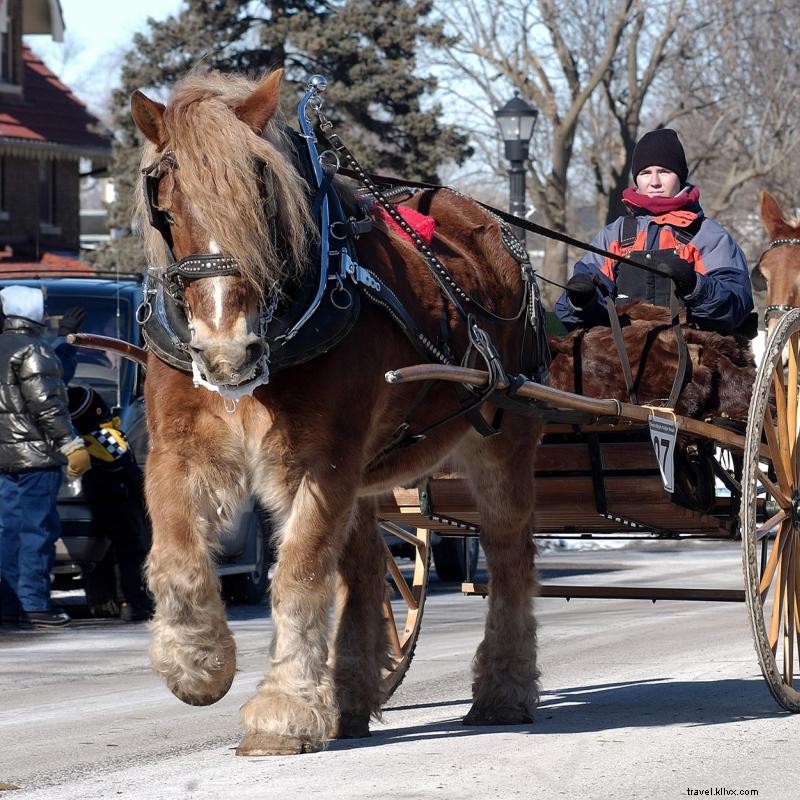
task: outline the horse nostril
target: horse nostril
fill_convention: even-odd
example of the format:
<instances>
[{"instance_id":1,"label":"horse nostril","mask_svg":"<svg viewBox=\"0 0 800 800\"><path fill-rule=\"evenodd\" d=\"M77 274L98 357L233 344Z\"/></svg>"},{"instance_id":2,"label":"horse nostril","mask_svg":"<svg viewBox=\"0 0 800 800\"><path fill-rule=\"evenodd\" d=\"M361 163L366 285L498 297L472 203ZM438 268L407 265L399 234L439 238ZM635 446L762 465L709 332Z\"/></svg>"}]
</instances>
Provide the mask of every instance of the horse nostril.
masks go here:
<instances>
[{"instance_id":1,"label":"horse nostril","mask_svg":"<svg viewBox=\"0 0 800 800\"><path fill-rule=\"evenodd\" d=\"M253 363L260 359L264 351L264 345L260 341L247 346L246 351L246 359L247 363Z\"/></svg>"}]
</instances>

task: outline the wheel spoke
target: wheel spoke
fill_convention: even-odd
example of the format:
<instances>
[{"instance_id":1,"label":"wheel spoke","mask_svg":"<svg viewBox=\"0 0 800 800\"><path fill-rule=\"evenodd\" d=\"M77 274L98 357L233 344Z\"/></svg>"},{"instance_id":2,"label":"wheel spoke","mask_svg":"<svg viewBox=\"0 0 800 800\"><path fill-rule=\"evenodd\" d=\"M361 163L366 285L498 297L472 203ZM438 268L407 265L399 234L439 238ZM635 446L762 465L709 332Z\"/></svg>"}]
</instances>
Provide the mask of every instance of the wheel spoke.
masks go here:
<instances>
[{"instance_id":1,"label":"wheel spoke","mask_svg":"<svg viewBox=\"0 0 800 800\"><path fill-rule=\"evenodd\" d=\"M773 384L775 388L776 416L776 425L778 437L779 449L782 461L787 473L788 487L793 487L795 482L792 467L792 451L797 430L790 429L790 420L792 416L792 411L787 392L782 362L780 358L773 371ZM796 398L795 400L795 417L796 415Z\"/></svg>"},{"instance_id":2,"label":"wheel spoke","mask_svg":"<svg viewBox=\"0 0 800 800\"><path fill-rule=\"evenodd\" d=\"M774 654L776 653L778 640L782 621L788 580L788 568L782 556L778 562L777 575L775 583L775 593L773 598L773 602L768 639L771 648ZM787 530L782 541L781 551L785 550L784 543L790 539L791 535Z\"/></svg>"},{"instance_id":3,"label":"wheel spoke","mask_svg":"<svg viewBox=\"0 0 800 800\"><path fill-rule=\"evenodd\" d=\"M798 339L797 334L793 334L790 338L788 350L787 401L787 430L791 454L792 474L798 476L798 455L797 440L798 436L797 423L798 401Z\"/></svg>"},{"instance_id":4,"label":"wheel spoke","mask_svg":"<svg viewBox=\"0 0 800 800\"><path fill-rule=\"evenodd\" d=\"M798 391L798 347L797 334L790 336L788 351L787 402L787 416L786 420L790 451L794 455L797 436L797 413Z\"/></svg>"},{"instance_id":5,"label":"wheel spoke","mask_svg":"<svg viewBox=\"0 0 800 800\"><path fill-rule=\"evenodd\" d=\"M782 509L768 520L759 528L756 531L756 541L760 540L776 527L780 523L787 519L788 513L786 510Z\"/></svg>"},{"instance_id":6,"label":"wheel spoke","mask_svg":"<svg viewBox=\"0 0 800 800\"><path fill-rule=\"evenodd\" d=\"M779 563L779 560L791 522L787 520L780 527L776 535L768 561L763 573L759 587L759 592L764 600L770 588L775 571Z\"/></svg>"},{"instance_id":7,"label":"wheel spoke","mask_svg":"<svg viewBox=\"0 0 800 800\"><path fill-rule=\"evenodd\" d=\"M390 602L387 597L384 601L384 617L386 621L393 655L399 659L402 655L402 649L397 630L393 611Z\"/></svg>"},{"instance_id":8,"label":"wheel spoke","mask_svg":"<svg viewBox=\"0 0 800 800\"><path fill-rule=\"evenodd\" d=\"M793 607L795 636L797 641L798 655L800 655L800 638L798 638L798 632L800 632L800 572L797 568L796 560L800 556L800 552L795 558L794 587L793 593L794 597Z\"/></svg>"},{"instance_id":9,"label":"wheel spoke","mask_svg":"<svg viewBox=\"0 0 800 800\"><path fill-rule=\"evenodd\" d=\"M780 440L780 429L777 434L771 411L767 403L764 413L764 431L769 446L772 463L776 473L780 489L785 497L790 497L792 484L790 464L788 458L788 449L782 448ZM782 438L786 439L785 427Z\"/></svg>"},{"instance_id":10,"label":"wheel spoke","mask_svg":"<svg viewBox=\"0 0 800 800\"><path fill-rule=\"evenodd\" d=\"M773 599L773 603L771 613L770 625L768 633L768 641L774 656L776 652L778 636L779 634L781 614L781 572L779 564L778 569L778 576L775 595Z\"/></svg>"},{"instance_id":11,"label":"wheel spoke","mask_svg":"<svg viewBox=\"0 0 800 800\"><path fill-rule=\"evenodd\" d=\"M783 603L784 631L784 666L783 675L785 683L791 687L793 680L793 666L795 631L794 620L795 590L795 578L796 536L793 532L788 545L786 554L788 562L787 569L787 585Z\"/></svg>"},{"instance_id":12,"label":"wheel spoke","mask_svg":"<svg viewBox=\"0 0 800 800\"><path fill-rule=\"evenodd\" d=\"M762 470L758 469L756 471L759 481L779 505L782 511L787 510L791 507L791 502L788 498L768 477Z\"/></svg>"}]
</instances>

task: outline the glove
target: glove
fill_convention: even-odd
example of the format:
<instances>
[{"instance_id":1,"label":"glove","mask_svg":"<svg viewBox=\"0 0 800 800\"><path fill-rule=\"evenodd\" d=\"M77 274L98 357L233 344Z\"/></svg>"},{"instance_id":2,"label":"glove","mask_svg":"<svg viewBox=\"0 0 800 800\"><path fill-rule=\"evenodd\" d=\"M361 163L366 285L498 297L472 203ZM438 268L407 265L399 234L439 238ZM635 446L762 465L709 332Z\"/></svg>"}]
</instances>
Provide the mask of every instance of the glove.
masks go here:
<instances>
[{"instance_id":1,"label":"glove","mask_svg":"<svg viewBox=\"0 0 800 800\"><path fill-rule=\"evenodd\" d=\"M67 475L72 478L80 477L91 468L89 450L85 447L80 447L71 451L67 456L68 462L67 471Z\"/></svg>"},{"instance_id":2,"label":"glove","mask_svg":"<svg viewBox=\"0 0 800 800\"><path fill-rule=\"evenodd\" d=\"M656 266L662 274L672 279L675 285L678 296L684 297L692 293L696 287L697 277L694 267L691 263L681 258L676 255L667 255L659 259Z\"/></svg>"},{"instance_id":3,"label":"glove","mask_svg":"<svg viewBox=\"0 0 800 800\"><path fill-rule=\"evenodd\" d=\"M58 336L66 336L77 332L86 315L85 310L78 306L67 309L64 313L61 318L58 329Z\"/></svg>"},{"instance_id":4,"label":"glove","mask_svg":"<svg viewBox=\"0 0 800 800\"><path fill-rule=\"evenodd\" d=\"M565 288L570 302L573 306L579 309L586 309L596 297L596 289L593 280L589 275L583 274L578 274L571 277L568 281Z\"/></svg>"}]
</instances>

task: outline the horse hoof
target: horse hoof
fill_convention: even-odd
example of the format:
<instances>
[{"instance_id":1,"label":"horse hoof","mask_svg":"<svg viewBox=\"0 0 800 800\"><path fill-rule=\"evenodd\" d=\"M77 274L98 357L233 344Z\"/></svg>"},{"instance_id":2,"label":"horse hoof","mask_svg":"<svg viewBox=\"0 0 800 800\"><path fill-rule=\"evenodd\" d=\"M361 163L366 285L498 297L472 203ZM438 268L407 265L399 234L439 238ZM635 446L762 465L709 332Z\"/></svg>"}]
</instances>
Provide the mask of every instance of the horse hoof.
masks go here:
<instances>
[{"instance_id":1,"label":"horse hoof","mask_svg":"<svg viewBox=\"0 0 800 800\"><path fill-rule=\"evenodd\" d=\"M235 657L224 664L224 668L214 672L202 683L197 683L190 686L185 686L179 683L167 683L169 689L181 701L192 706L206 706L214 704L224 697L231 688L235 675Z\"/></svg>"},{"instance_id":2,"label":"horse hoof","mask_svg":"<svg viewBox=\"0 0 800 800\"><path fill-rule=\"evenodd\" d=\"M247 733L236 748L236 756L281 756L315 752L320 749L308 739L303 737L288 736L266 733Z\"/></svg>"},{"instance_id":3,"label":"horse hoof","mask_svg":"<svg viewBox=\"0 0 800 800\"><path fill-rule=\"evenodd\" d=\"M339 739L355 739L370 737L369 722L369 714L362 715L352 714L342 714L339 719L332 734L332 738Z\"/></svg>"},{"instance_id":4,"label":"horse hoof","mask_svg":"<svg viewBox=\"0 0 800 800\"><path fill-rule=\"evenodd\" d=\"M232 675L229 681L212 694L191 694L185 693L178 687L169 687L172 692L176 697L187 705L199 707L212 705L217 702L225 696L229 690L233 681Z\"/></svg>"},{"instance_id":5,"label":"horse hoof","mask_svg":"<svg viewBox=\"0 0 800 800\"><path fill-rule=\"evenodd\" d=\"M533 715L528 711L521 709L484 709L474 704L464 718L462 724L468 726L494 726L517 725L525 725L534 723Z\"/></svg>"}]
</instances>

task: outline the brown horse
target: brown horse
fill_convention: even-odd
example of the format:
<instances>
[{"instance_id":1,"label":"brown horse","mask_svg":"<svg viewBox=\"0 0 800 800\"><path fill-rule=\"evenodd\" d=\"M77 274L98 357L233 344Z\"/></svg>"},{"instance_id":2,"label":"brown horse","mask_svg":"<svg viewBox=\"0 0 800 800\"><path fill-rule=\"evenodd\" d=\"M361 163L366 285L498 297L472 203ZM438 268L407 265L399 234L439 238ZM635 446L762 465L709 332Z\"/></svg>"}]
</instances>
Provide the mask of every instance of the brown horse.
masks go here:
<instances>
[{"instance_id":1,"label":"brown horse","mask_svg":"<svg viewBox=\"0 0 800 800\"><path fill-rule=\"evenodd\" d=\"M271 512L276 526L277 567L271 589L274 630L267 674L242 710L244 734L237 752L246 755L296 753L316 749L329 738L367 736L369 718L380 714L380 673L387 663L388 639L381 610L386 591L384 556L376 522L376 496L430 471L447 458L463 467L473 488L491 580L485 634L474 661L473 703L466 724L530 724L538 698L535 625L531 597L535 588L532 474L540 424L508 414L498 435L484 438L461 416L432 429L409 447L390 446L399 429L423 430L462 408L451 387L388 386L383 377L388 370L420 362L420 356L384 308L364 300L354 329L333 350L275 373L235 403L213 390L219 385L233 389L256 374L265 357L263 330L265 299L303 279L314 239L307 188L290 160L286 132L277 119L280 70L258 82L217 73L191 74L176 86L166 107L136 91L132 98L133 119L146 138L142 164L152 183L139 194L140 212L159 213L175 258L186 267L175 299L183 310L196 385L188 373L150 355L145 389L151 443L145 488L154 531L147 577L156 602L151 649L152 663L175 695L188 704L209 705L224 696L233 681L237 658L212 560L220 529L251 492ZM497 315L513 319L528 295L519 260L502 244L500 223L470 200L447 190L419 192L409 202L437 221L431 246L471 303L481 327L489 333L507 370L523 370L527 347L523 322L497 322ZM376 218L371 232L357 239L357 259L395 293L430 342L443 340L458 357L468 351L466 325L433 277L417 249ZM163 237L145 225L149 256L164 269L168 259ZM219 266L196 280L186 274L195 264ZM493 407L483 408L484 419L493 419Z\"/></svg>"},{"instance_id":2,"label":"brown horse","mask_svg":"<svg viewBox=\"0 0 800 800\"><path fill-rule=\"evenodd\" d=\"M760 291L766 291L766 308L765 319L768 330L773 327L778 316L791 308L800 307L800 271L797 267L797 262L800 255L800 220L788 221L777 201L768 191L761 191L760 212L763 225L771 241L750 275L754 288Z\"/></svg>"}]
</instances>

